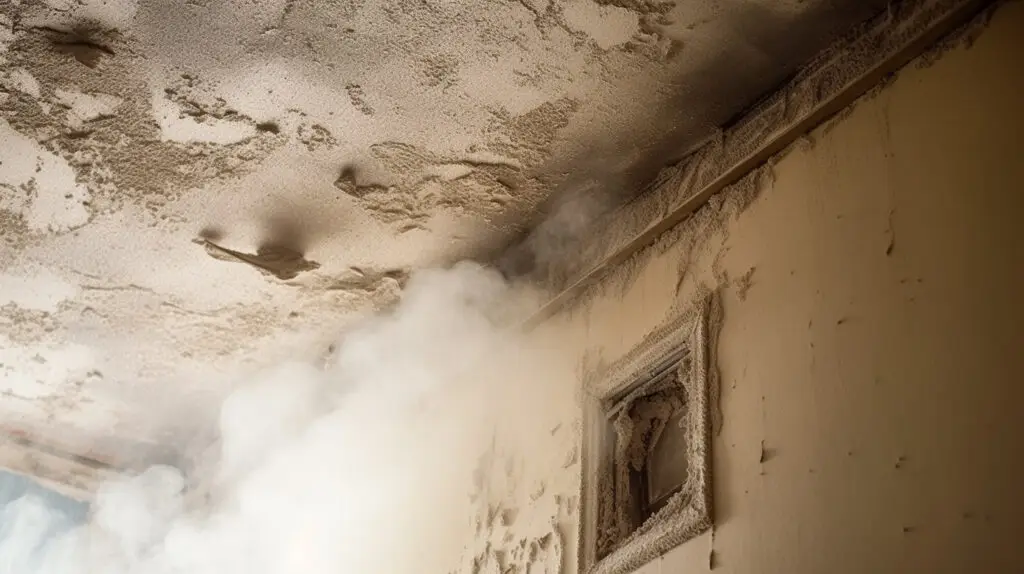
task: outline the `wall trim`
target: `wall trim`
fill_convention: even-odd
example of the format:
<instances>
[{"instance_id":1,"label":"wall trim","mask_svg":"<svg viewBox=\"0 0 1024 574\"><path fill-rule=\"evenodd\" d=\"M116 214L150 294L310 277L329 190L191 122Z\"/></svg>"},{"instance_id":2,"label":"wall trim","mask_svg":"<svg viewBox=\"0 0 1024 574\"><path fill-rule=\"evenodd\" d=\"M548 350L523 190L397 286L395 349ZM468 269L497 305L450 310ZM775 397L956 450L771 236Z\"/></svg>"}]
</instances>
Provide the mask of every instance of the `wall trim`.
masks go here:
<instances>
[{"instance_id":1,"label":"wall trim","mask_svg":"<svg viewBox=\"0 0 1024 574\"><path fill-rule=\"evenodd\" d=\"M568 281L567 286L535 312L524 324L529 330L552 316L602 278L609 271L652 244L663 234L683 221L715 195L766 163L811 131L853 104L873 88L923 54L984 10L1005 0L903 0L856 29L850 37L823 51L788 84L758 104L737 123L689 157L662 171L653 183L635 199L599 220L585 238L581 268L588 270Z\"/></svg>"}]
</instances>

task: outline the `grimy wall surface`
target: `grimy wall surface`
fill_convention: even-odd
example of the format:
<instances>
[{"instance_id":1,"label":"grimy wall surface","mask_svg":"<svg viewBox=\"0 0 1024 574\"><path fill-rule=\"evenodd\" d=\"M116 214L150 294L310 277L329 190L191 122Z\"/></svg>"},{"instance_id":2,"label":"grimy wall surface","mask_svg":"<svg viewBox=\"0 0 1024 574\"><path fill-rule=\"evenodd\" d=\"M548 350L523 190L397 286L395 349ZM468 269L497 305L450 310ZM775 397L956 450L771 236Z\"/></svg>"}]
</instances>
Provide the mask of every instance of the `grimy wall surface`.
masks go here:
<instances>
[{"instance_id":1,"label":"grimy wall surface","mask_svg":"<svg viewBox=\"0 0 1024 574\"><path fill-rule=\"evenodd\" d=\"M615 361L686 306L702 288L720 288L724 314L718 345L722 424L713 441L715 529L642 568L643 573L722 572L795 573L1024 572L1021 537L1024 503L1024 77L1019 59L1024 53L1024 3L1008 1L976 35L912 63L893 80L777 158L773 164L717 198L655 246L638 255L536 332L556 346L573 348L582 376L590 363ZM565 572L574 571L575 513L552 516L565 541ZM549 467L571 478L578 466ZM535 510L526 503L518 520Z\"/></svg>"}]
</instances>

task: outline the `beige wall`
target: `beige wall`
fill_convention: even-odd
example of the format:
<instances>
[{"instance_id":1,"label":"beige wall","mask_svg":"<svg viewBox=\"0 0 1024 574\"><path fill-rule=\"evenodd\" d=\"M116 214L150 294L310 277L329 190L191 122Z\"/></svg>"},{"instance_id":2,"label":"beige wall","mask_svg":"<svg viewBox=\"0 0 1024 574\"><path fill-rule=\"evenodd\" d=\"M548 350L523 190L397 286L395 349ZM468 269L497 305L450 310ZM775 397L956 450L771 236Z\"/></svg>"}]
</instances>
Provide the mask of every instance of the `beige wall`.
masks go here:
<instances>
[{"instance_id":1,"label":"beige wall","mask_svg":"<svg viewBox=\"0 0 1024 574\"><path fill-rule=\"evenodd\" d=\"M1018 58L1024 53L1024 4L1011 1L998 10L988 28L969 46L961 43L930 64L913 63L892 83L781 156L758 185L758 197L744 210L738 189L731 190L661 246L640 255L575 306L552 319L537 332L583 364L614 361L686 304L700 287L721 286L725 317L718 346L723 426L713 442L716 531L688 542L641 572L706 572L713 547L717 572L842 573L927 572L1024 572L1024 343L1024 78ZM565 537L568 573L573 568L575 505L551 516ZM554 483L579 471L550 465ZM548 524L548 508L522 509L543 514ZM760 464L762 440L770 455ZM688 234L712 234L693 243Z\"/></svg>"}]
</instances>

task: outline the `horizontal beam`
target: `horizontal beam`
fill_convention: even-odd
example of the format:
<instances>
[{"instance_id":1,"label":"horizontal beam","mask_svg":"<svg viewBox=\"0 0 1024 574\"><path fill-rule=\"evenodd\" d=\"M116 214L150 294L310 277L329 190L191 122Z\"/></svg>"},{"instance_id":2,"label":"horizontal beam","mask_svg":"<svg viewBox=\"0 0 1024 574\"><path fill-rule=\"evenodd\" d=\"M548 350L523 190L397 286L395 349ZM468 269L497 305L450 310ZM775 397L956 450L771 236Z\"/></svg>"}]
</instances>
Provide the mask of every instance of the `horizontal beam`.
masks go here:
<instances>
[{"instance_id":1,"label":"horizontal beam","mask_svg":"<svg viewBox=\"0 0 1024 574\"><path fill-rule=\"evenodd\" d=\"M49 488L73 499L84 501L90 500L98 487L104 481L117 476L121 473L111 465L92 458L74 453L74 449L60 447L33 437L20 430L3 427L0 431L0 469L29 478Z\"/></svg>"},{"instance_id":2,"label":"horizontal beam","mask_svg":"<svg viewBox=\"0 0 1024 574\"><path fill-rule=\"evenodd\" d=\"M720 150L702 150L680 163L680 168L689 162L707 162L709 170L719 170L716 177L694 189L654 189L647 193L669 193L682 195L676 206L656 220L649 222L624 244L615 248L539 309L524 324L531 329L549 318L599 280L609 271L652 244L664 233L682 222L714 195L736 183L820 125L854 103L889 76L897 72L996 1L994 0L918 0L904 2L867 24L858 36L840 43L827 51L837 55L813 62L791 82L755 109L732 129L724 133L723 143L711 143L706 146L720 146ZM617 210L599 222L591 237L596 239L629 209ZM751 151L731 161L730 146ZM787 122L767 131L763 125L778 125L779 108ZM671 178L662 188L677 181ZM703 166L693 171L704 171Z\"/></svg>"}]
</instances>

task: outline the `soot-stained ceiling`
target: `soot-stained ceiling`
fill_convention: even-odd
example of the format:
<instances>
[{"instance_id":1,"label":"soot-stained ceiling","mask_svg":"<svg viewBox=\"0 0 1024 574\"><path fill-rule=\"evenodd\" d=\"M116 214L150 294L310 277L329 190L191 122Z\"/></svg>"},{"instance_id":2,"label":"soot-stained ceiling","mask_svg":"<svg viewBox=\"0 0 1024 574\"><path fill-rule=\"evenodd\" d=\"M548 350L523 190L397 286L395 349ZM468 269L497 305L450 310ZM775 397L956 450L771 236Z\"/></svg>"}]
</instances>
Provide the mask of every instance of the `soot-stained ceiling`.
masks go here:
<instances>
[{"instance_id":1,"label":"soot-stained ceiling","mask_svg":"<svg viewBox=\"0 0 1024 574\"><path fill-rule=\"evenodd\" d=\"M10 0L0 7L0 418L21 429L44 427L159 441L169 412L203 405L241 371L299 353L313 354L347 321L393 300L411 269L493 254L527 230L561 197L583 198L583 214L639 189L658 169L700 143L848 29L886 6L882 0L467 0Z\"/></svg>"}]
</instances>

